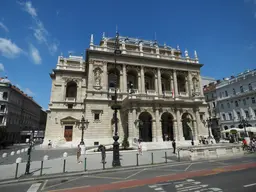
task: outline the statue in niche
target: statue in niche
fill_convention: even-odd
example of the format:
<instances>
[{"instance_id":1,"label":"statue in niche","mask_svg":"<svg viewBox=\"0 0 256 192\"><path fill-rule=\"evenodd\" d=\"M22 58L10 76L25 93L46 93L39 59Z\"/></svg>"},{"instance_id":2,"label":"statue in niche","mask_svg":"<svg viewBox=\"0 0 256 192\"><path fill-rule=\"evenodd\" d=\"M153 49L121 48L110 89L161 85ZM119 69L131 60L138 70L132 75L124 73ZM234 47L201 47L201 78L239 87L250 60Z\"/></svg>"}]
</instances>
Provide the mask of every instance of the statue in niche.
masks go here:
<instances>
[{"instance_id":1,"label":"statue in niche","mask_svg":"<svg viewBox=\"0 0 256 192\"><path fill-rule=\"evenodd\" d=\"M94 73L95 86L101 86L101 70L98 68L97 68Z\"/></svg>"}]
</instances>

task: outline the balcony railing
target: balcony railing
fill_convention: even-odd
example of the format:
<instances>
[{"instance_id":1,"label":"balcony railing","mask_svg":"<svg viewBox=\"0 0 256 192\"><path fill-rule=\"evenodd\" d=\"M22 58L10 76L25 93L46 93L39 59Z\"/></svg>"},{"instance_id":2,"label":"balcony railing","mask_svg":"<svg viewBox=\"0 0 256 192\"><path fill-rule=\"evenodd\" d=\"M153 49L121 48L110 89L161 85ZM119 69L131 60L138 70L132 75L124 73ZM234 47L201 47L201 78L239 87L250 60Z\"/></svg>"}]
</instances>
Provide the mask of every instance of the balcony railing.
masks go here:
<instances>
[{"instance_id":1,"label":"balcony railing","mask_svg":"<svg viewBox=\"0 0 256 192\"><path fill-rule=\"evenodd\" d=\"M76 100L76 98L74 97L66 97L66 102L75 102Z\"/></svg>"},{"instance_id":2,"label":"balcony railing","mask_svg":"<svg viewBox=\"0 0 256 192\"><path fill-rule=\"evenodd\" d=\"M156 91L154 90L146 90L146 94L149 95L157 95Z\"/></svg>"},{"instance_id":3,"label":"balcony railing","mask_svg":"<svg viewBox=\"0 0 256 192\"><path fill-rule=\"evenodd\" d=\"M139 94L139 93L138 89L135 89L131 90L133 89L128 89L128 93L137 94ZM132 92L133 90L133 93Z\"/></svg>"}]
</instances>

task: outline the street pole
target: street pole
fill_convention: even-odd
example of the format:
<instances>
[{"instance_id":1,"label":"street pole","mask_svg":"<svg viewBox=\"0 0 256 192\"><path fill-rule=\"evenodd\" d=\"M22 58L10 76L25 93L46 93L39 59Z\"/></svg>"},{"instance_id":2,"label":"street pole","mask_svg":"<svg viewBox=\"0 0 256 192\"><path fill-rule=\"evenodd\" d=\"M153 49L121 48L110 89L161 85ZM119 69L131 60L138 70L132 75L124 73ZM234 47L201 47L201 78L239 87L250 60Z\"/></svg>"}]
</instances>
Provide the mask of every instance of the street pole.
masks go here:
<instances>
[{"instance_id":1,"label":"street pole","mask_svg":"<svg viewBox=\"0 0 256 192\"><path fill-rule=\"evenodd\" d=\"M85 125L85 121L84 116L82 116L81 123L81 128L82 132L80 145L84 145L84 138L83 140L84 136L84 130L85 126L83 125Z\"/></svg>"},{"instance_id":2,"label":"street pole","mask_svg":"<svg viewBox=\"0 0 256 192\"><path fill-rule=\"evenodd\" d=\"M248 121L247 120L243 118L244 119L240 120L240 122L243 126L245 134L245 137L248 137L246 127L248 123Z\"/></svg>"},{"instance_id":3,"label":"street pole","mask_svg":"<svg viewBox=\"0 0 256 192\"><path fill-rule=\"evenodd\" d=\"M30 173L30 169L31 155L33 143L34 133L34 129L32 132L32 138L30 138L30 140L28 152L27 155L28 153L28 159L26 165L25 175L31 174Z\"/></svg>"},{"instance_id":4,"label":"street pole","mask_svg":"<svg viewBox=\"0 0 256 192\"><path fill-rule=\"evenodd\" d=\"M117 133L118 133L118 122L117 113L121 108L121 106L117 104L117 74L116 57L117 55L121 54L121 50L119 48L119 35L117 31L116 36L115 46L114 57L115 75L115 93L114 91L115 96L114 105L112 105L112 110L114 110L114 116L115 130L113 138L114 141L113 146L113 157L112 166L114 167L121 166L120 160L119 147L119 143L118 141L119 137Z\"/></svg>"}]
</instances>

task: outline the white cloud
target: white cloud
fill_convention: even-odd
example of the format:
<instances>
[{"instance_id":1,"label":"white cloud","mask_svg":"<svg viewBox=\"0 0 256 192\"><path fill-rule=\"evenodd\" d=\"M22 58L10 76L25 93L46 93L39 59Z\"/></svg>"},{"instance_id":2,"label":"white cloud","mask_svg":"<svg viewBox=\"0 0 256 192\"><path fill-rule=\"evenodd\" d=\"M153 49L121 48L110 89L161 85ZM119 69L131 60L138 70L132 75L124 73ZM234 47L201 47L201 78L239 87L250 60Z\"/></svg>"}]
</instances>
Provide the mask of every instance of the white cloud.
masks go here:
<instances>
[{"instance_id":1,"label":"white cloud","mask_svg":"<svg viewBox=\"0 0 256 192\"><path fill-rule=\"evenodd\" d=\"M30 46L30 56L34 63L37 64L41 64L42 58L41 60L40 54L37 48L35 48L31 43Z\"/></svg>"},{"instance_id":2,"label":"white cloud","mask_svg":"<svg viewBox=\"0 0 256 192\"><path fill-rule=\"evenodd\" d=\"M32 92L29 88L25 88L24 91L27 95L32 96L36 94Z\"/></svg>"},{"instance_id":3,"label":"white cloud","mask_svg":"<svg viewBox=\"0 0 256 192\"><path fill-rule=\"evenodd\" d=\"M32 6L32 2L28 1L24 3L20 2L22 3L19 2L20 5L22 5L23 9L24 10L28 13L33 17L37 17L37 13L36 9Z\"/></svg>"},{"instance_id":4,"label":"white cloud","mask_svg":"<svg viewBox=\"0 0 256 192\"><path fill-rule=\"evenodd\" d=\"M1 62L0 64L0 72L4 72L5 71L4 66Z\"/></svg>"},{"instance_id":5,"label":"white cloud","mask_svg":"<svg viewBox=\"0 0 256 192\"><path fill-rule=\"evenodd\" d=\"M21 53L23 52L21 48L20 48L14 43L10 40L9 39L1 38L0 39L0 55L1 55L8 58L13 58L17 56Z\"/></svg>"},{"instance_id":6,"label":"white cloud","mask_svg":"<svg viewBox=\"0 0 256 192\"><path fill-rule=\"evenodd\" d=\"M39 18L36 10L33 6L31 1L29 1L25 3L19 3L26 12L30 14L34 22L34 26L30 28L33 32L34 37L36 38L39 43L42 43L46 45L50 53L53 54L58 50L58 44L53 41L50 34L45 27L43 23Z\"/></svg>"},{"instance_id":7,"label":"white cloud","mask_svg":"<svg viewBox=\"0 0 256 192\"><path fill-rule=\"evenodd\" d=\"M0 23L0 28L2 28L5 32L9 32L8 28L1 22Z\"/></svg>"}]
</instances>

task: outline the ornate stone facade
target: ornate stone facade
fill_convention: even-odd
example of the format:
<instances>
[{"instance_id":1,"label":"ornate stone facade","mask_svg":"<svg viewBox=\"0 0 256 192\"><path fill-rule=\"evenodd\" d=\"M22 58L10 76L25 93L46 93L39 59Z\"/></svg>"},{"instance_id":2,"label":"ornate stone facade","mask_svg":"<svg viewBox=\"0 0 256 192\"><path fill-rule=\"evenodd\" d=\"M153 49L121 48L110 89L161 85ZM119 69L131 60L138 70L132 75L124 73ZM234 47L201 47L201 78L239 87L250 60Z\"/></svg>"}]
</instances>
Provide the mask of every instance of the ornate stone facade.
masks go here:
<instances>
[{"instance_id":1,"label":"ornate stone facade","mask_svg":"<svg viewBox=\"0 0 256 192\"><path fill-rule=\"evenodd\" d=\"M196 51L194 59L190 58L186 49L185 58L183 58L179 48L176 49L165 45L163 46L159 45L155 42L123 37L120 38L122 54L114 58L114 48L115 38L108 38L104 35L99 46L93 44L93 35L91 38L90 47L87 49L85 61L82 57L77 57L71 56L68 58L59 57L57 67L51 75L52 81L52 91L48 114L46 136L46 141L51 140L56 143L71 143L76 144L80 142L81 136L81 132L78 128L82 114L90 122L86 131L84 140L87 146L102 144L111 144L114 128L112 104L114 99L115 86L116 86L118 95L117 100L122 107L118 114L118 133L120 137L120 143L126 136L132 145L135 138L139 138L143 140L147 146L156 145L165 141L175 139L180 144L190 144L191 140L198 142L199 136L204 136L208 134L207 130L201 122L207 118L207 106L205 102L201 84L200 69L203 66L199 62ZM115 68L115 59L117 64Z\"/></svg>"}]
</instances>

